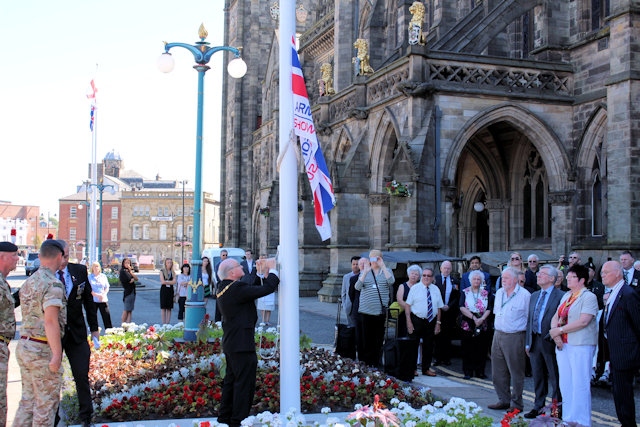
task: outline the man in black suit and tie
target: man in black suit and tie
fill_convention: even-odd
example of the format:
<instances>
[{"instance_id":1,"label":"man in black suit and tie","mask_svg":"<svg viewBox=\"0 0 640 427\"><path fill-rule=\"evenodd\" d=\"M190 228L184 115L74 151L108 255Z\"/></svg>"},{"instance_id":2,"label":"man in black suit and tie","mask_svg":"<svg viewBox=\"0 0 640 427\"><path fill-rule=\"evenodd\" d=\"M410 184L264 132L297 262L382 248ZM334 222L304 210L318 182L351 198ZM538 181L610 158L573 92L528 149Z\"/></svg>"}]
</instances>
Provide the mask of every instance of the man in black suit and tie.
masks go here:
<instances>
[{"instance_id":1,"label":"man in black suit and tie","mask_svg":"<svg viewBox=\"0 0 640 427\"><path fill-rule=\"evenodd\" d=\"M623 269L617 261L608 261L603 266L601 272L603 284L612 291L606 303L604 313L605 335L609 350L612 391L617 415L622 427L637 427L634 398L633 379L635 374L640 367L640 294L629 285L625 284Z\"/></svg>"},{"instance_id":2,"label":"man in black suit and tie","mask_svg":"<svg viewBox=\"0 0 640 427\"><path fill-rule=\"evenodd\" d=\"M549 333L551 321L556 312L564 292L554 287L558 275L556 267L547 264L539 268L537 275L537 283L541 289L533 293L530 300L525 342L525 350L530 359L535 392L534 408L523 416L528 419L536 418L541 412L545 404L547 393L554 399L561 401L558 370L555 353L555 346L553 342L544 338Z\"/></svg>"},{"instance_id":3,"label":"man in black suit and tie","mask_svg":"<svg viewBox=\"0 0 640 427\"><path fill-rule=\"evenodd\" d=\"M252 250L248 248L245 252L245 259L241 263L244 272L244 276L242 280L248 283L253 283L257 274L256 265L255 261L252 256Z\"/></svg>"},{"instance_id":4,"label":"man in black suit and tie","mask_svg":"<svg viewBox=\"0 0 640 427\"><path fill-rule=\"evenodd\" d=\"M69 263L69 245L64 241L64 252L62 265L55 275L65 286L67 298L67 322L62 343L64 351L68 358L76 386L79 409L79 417L83 426L88 426L92 424L93 407L88 376L91 352L87 340L87 326L83 312L83 306L92 337L99 338L99 332L96 308L91 291L91 286L88 280L87 267L81 264Z\"/></svg>"},{"instance_id":5,"label":"man in black suit and tie","mask_svg":"<svg viewBox=\"0 0 640 427\"><path fill-rule=\"evenodd\" d=\"M471 285L469 278L471 271L480 270L483 274L484 278L484 282L483 286L485 290L491 291L492 287L491 279L489 273L481 270L482 265L481 258L475 255L470 258L469 263L469 270L463 274L461 279L459 292L461 292L468 287L472 286Z\"/></svg>"},{"instance_id":6,"label":"man in black suit and tie","mask_svg":"<svg viewBox=\"0 0 640 427\"><path fill-rule=\"evenodd\" d=\"M240 280L244 275L242 267L235 259L228 259L221 262L218 271L219 275L222 279L218 286L217 301L223 317L222 327L223 331L222 345L224 350L227 367L222 389L222 396L218 421L227 424L231 427L239 427L242 421L249 416L254 397L257 365L256 345L254 340L255 326L258 318L255 302L257 298L276 292L279 282L279 278L275 269L276 259L261 259L257 261L257 272L264 277L262 287L258 277L253 285Z\"/></svg>"},{"instance_id":7,"label":"man in black suit and tie","mask_svg":"<svg viewBox=\"0 0 640 427\"><path fill-rule=\"evenodd\" d=\"M623 251L619 258L623 269L623 279L627 285L630 285L634 290L639 291L640 289L640 272L633 267L635 260L632 253L628 251Z\"/></svg>"},{"instance_id":8,"label":"man in black suit and tie","mask_svg":"<svg viewBox=\"0 0 640 427\"><path fill-rule=\"evenodd\" d=\"M452 265L450 261L444 261L440 267L441 274L437 275L435 281L436 286L440 289L442 299L444 303L444 307L442 307L441 329L440 333L436 336L436 343L434 355L436 360L433 366L443 365L450 366L451 352L451 342L453 333L456 327L456 319L459 312L459 299L460 295L459 286L459 281L451 277Z\"/></svg>"}]
</instances>

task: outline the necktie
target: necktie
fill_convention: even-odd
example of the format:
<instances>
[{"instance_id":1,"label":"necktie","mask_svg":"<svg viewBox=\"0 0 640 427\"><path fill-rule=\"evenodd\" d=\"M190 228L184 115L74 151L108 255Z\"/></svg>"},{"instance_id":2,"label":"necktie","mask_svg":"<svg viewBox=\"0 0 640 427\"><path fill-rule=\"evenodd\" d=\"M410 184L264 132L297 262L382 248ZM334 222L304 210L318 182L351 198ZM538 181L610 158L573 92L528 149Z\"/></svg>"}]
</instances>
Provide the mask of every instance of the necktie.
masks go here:
<instances>
[{"instance_id":1,"label":"necktie","mask_svg":"<svg viewBox=\"0 0 640 427\"><path fill-rule=\"evenodd\" d=\"M60 280L65 287L65 291L67 298L69 295L71 290L67 284L64 277L64 271L60 270L57 271L57 272L59 280Z\"/></svg>"},{"instance_id":2,"label":"necktie","mask_svg":"<svg viewBox=\"0 0 640 427\"><path fill-rule=\"evenodd\" d=\"M430 291L427 287L427 318L428 322L432 321L434 317L433 312L433 307L432 300L430 292Z\"/></svg>"},{"instance_id":3,"label":"necktie","mask_svg":"<svg viewBox=\"0 0 640 427\"><path fill-rule=\"evenodd\" d=\"M536 304L533 317L533 323L535 327L535 332L539 334L541 333L540 320L539 322L540 316L540 315L544 300L546 296L546 291L542 291Z\"/></svg>"},{"instance_id":4,"label":"necktie","mask_svg":"<svg viewBox=\"0 0 640 427\"><path fill-rule=\"evenodd\" d=\"M629 284L629 272L628 270L624 270L624 284L627 285Z\"/></svg>"},{"instance_id":5,"label":"necktie","mask_svg":"<svg viewBox=\"0 0 640 427\"><path fill-rule=\"evenodd\" d=\"M449 283L448 276L444 276L446 277L443 277L443 282L445 289L445 302L444 300L445 305L448 305L451 292L451 288Z\"/></svg>"}]
</instances>

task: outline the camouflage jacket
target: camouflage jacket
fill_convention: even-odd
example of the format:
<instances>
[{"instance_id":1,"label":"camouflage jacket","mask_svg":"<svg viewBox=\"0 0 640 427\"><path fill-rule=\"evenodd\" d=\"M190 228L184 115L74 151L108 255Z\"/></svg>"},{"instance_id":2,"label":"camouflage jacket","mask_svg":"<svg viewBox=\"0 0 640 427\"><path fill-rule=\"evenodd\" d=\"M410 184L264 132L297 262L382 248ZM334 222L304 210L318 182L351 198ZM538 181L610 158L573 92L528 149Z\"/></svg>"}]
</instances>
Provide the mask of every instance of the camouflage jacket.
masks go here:
<instances>
[{"instance_id":1,"label":"camouflage jacket","mask_svg":"<svg viewBox=\"0 0 640 427\"><path fill-rule=\"evenodd\" d=\"M2 274L0 272L0 336L10 339L14 339L16 328L16 323L14 309L15 311L15 302L11 292L10 286Z\"/></svg>"},{"instance_id":2,"label":"camouflage jacket","mask_svg":"<svg viewBox=\"0 0 640 427\"><path fill-rule=\"evenodd\" d=\"M22 316L21 334L32 337L41 338L46 337L44 317L44 312L47 307L54 306L61 307L58 318L61 336L64 333L66 321L66 295L64 285L58 280L53 272L45 267L41 267L25 281L20 290L20 296Z\"/></svg>"}]
</instances>

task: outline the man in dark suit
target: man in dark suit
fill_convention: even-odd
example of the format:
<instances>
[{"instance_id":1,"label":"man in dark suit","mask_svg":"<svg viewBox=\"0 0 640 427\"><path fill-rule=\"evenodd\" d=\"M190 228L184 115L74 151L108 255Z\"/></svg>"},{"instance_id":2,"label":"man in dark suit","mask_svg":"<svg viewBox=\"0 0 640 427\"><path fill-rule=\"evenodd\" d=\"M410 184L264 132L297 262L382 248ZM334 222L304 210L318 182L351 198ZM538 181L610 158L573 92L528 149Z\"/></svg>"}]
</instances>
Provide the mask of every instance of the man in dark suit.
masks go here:
<instances>
[{"instance_id":1,"label":"man in dark suit","mask_svg":"<svg viewBox=\"0 0 640 427\"><path fill-rule=\"evenodd\" d=\"M637 427L636 420L633 381L634 375L640 367L640 294L625 283L623 270L619 262L609 261L603 265L601 272L603 283L608 288L612 289L604 310L605 335L609 349L612 390L617 415L622 427Z\"/></svg>"},{"instance_id":2,"label":"man in dark suit","mask_svg":"<svg viewBox=\"0 0 640 427\"><path fill-rule=\"evenodd\" d=\"M551 321L564 294L561 290L553 287L558 276L556 267L547 264L539 268L537 275L537 283L541 289L533 293L530 300L525 342L525 350L530 359L535 392L534 408L523 416L528 419L536 418L541 412L545 404L547 393L554 399L561 401L558 370L555 354L555 347L554 343L544 338L549 333Z\"/></svg>"},{"instance_id":3,"label":"man in dark suit","mask_svg":"<svg viewBox=\"0 0 640 427\"><path fill-rule=\"evenodd\" d=\"M481 270L482 263L480 256L475 255L470 258L469 263L469 271L463 274L461 279L460 286L460 292L464 291L467 287L471 286L469 279L470 272L475 270L479 270L483 273L484 279L484 288L491 292L492 287L489 273Z\"/></svg>"},{"instance_id":4,"label":"man in dark suit","mask_svg":"<svg viewBox=\"0 0 640 427\"><path fill-rule=\"evenodd\" d=\"M222 396L218 421L227 424L231 427L239 427L242 420L249 416L254 397L256 377L257 361L256 348L254 338L257 315L255 299L275 292L279 283L279 278L275 269L276 259L261 259L257 261L257 272L264 277L262 287L258 278L254 284L249 284L240 280L244 274L241 266L235 259L228 259L221 262L218 271L222 280L218 286L217 301L223 317L222 327L223 331L222 345L224 350L227 367L222 389Z\"/></svg>"},{"instance_id":5,"label":"man in dark suit","mask_svg":"<svg viewBox=\"0 0 640 427\"><path fill-rule=\"evenodd\" d=\"M248 248L245 252L245 259L241 263L244 272L244 276L242 280L248 283L253 283L257 274L256 265L255 261L252 256L252 250Z\"/></svg>"},{"instance_id":6,"label":"man in dark suit","mask_svg":"<svg viewBox=\"0 0 640 427\"><path fill-rule=\"evenodd\" d=\"M623 279L627 285L629 285L636 291L640 290L640 271L636 270L633 265L634 265L635 259L633 255L630 251L627 250L622 252L619 258L623 269Z\"/></svg>"},{"instance_id":7,"label":"man in dark suit","mask_svg":"<svg viewBox=\"0 0 640 427\"><path fill-rule=\"evenodd\" d=\"M91 425L93 410L90 385L88 377L91 353L87 339L87 326L83 312L84 307L86 318L92 337L99 338L99 332L96 308L91 291L91 286L88 280L87 268L82 264L69 263L69 247L65 241L63 260L62 264L56 275L65 286L67 298L67 322L62 343L64 351L68 358L76 386L79 409L79 417L83 426Z\"/></svg>"},{"instance_id":8,"label":"man in dark suit","mask_svg":"<svg viewBox=\"0 0 640 427\"><path fill-rule=\"evenodd\" d=\"M447 366L451 364L450 360L452 351L451 346L451 341L456 327L456 319L459 312L459 299L460 295L459 286L459 281L451 277L452 265L450 261L444 261L440 267L441 274L437 275L435 281L436 286L440 289L442 299L444 303L444 307L442 307L441 329L440 333L436 336L436 343L434 355L436 360L433 366L443 365Z\"/></svg>"}]
</instances>

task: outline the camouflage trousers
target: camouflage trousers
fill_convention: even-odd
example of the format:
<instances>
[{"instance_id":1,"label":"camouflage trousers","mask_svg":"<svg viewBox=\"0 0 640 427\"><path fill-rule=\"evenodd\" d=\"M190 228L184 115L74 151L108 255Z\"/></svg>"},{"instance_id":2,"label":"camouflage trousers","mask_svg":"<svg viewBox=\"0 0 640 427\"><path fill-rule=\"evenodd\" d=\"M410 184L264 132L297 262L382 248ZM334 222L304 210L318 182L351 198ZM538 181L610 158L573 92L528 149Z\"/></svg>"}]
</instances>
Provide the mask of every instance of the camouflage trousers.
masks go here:
<instances>
[{"instance_id":1,"label":"camouflage trousers","mask_svg":"<svg viewBox=\"0 0 640 427\"><path fill-rule=\"evenodd\" d=\"M49 345L25 340L20 340L17 347L16 354L21 373L22 387L22 395L13 425L14 427L41 426L54 426L55 418L59 403L63 369L58 372L54 373L49 370L49 363L52 355Z\"/></svg>"},{"instance_id":2,"label":"camouflage trousers","mask_svg":"<svg viewBox=\"0 0 640 427\"><path fill-rule=\"evenodd\" d=\"M0 427L6 426L7 422L7 392L6 394L8 373L9 353L10 355L8 344L3 341L0 341Z\"/></svg>"}]
</instances>

